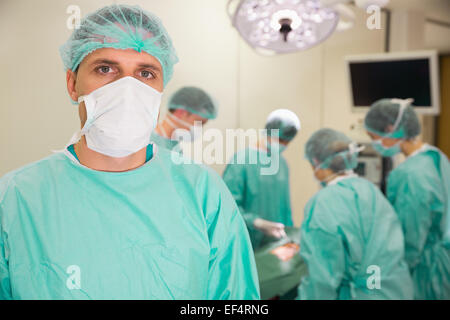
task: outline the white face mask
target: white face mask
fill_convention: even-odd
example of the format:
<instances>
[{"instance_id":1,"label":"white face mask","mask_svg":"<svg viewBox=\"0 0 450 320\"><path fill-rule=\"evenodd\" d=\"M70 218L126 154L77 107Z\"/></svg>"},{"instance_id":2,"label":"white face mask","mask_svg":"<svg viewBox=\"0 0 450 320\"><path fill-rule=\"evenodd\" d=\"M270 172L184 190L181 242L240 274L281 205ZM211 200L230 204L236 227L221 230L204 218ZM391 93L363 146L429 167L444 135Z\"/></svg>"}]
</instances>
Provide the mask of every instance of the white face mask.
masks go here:
<instances>
[{"instance_id":1,"label":"white face mask","mask_svg":"<svg viewBox=\"0 0 450 320\"><path fill-rule=\"evenodd\" d=\"M105 155L118 158L124 157L136 152L143 148L149 144L151 134L156 126L161 102L162 94L153 88L132 77L127 76L97 89L92 92L88 95L82 96L78 99L79 104L84 101L86 108L87 116L87 120L84 126L81 130L81 135L85 135L88 148Z\"/></svg>"}]
</instances>

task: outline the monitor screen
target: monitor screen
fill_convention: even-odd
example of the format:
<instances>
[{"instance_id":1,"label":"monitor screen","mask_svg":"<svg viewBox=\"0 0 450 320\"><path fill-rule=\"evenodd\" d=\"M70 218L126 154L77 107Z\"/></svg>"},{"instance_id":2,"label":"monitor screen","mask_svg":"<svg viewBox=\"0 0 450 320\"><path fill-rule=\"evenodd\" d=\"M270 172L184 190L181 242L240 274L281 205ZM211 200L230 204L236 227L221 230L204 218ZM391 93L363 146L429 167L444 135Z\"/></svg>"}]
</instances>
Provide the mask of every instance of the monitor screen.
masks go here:
<instances>
[{"instance_id":1,"label":"monitor screen","mask_svg":"<svg viewBox=\"0 0 450 320\"><path fill-rule=\"evenodd\" d=\"M364 162L358 162L358 164L356 168L355 167L354 171L358 176L360 176L364 177L366 174L366 163Z\"/></svg>"},{"instance_id":2,"label":"monitor screen","mask_svg":"<svg viewBox=\"0 0 450 320\"><path fill-rule=\"evenodd\" d=\"M399 98L403 99L410 98L414 98L414 105L418 107L433 107L430 77L430 60L427 58L416 58L409 60L403 60L364 62L350 62L349 67L350 68L351 88L354 107L365 107L369 106L376 101L383 98Z\"/></svg>"}]
</instances>

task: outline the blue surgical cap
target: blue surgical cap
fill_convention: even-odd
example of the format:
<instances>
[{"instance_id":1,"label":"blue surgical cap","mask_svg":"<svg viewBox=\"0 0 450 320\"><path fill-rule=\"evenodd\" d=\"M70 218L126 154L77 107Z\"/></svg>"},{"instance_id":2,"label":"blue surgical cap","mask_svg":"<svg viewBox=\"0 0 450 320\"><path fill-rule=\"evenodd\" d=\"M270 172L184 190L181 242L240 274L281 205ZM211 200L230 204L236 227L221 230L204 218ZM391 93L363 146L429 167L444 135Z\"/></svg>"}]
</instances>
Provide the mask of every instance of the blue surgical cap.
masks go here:
<instances>
[{"instance_id":1,"label":"blue surgical cap","mask_svg":"<svg viewBox=\"0 0 450 320\"><path fill-rule=\"evenodd\" d=\"M189 112L197 115L205 119L215 119L217 116L217 105L213 101L211 97L203 90L199 88L195 87L183 87L173 94L169 102L168 110L183 109Z\"/></svg>"},{"instance_id":2,"label":"blue surgical cap","mask_svg":"<svg viewBox=\"0 0 450 320\"><path fill-rule=\"evenodd\" d=\"M296 135L301 128L301 124L299 119L295 113L287 109L277 109L270 113L267 119L265 128L269 131L275 129L279 129L279 134L278 138L285 141L291 141ZM268 132L269 136L272 133Z\"/></svg>"},{"instance_id":3,"label":"blue surgical cap","mask_svg":"<svg viewBox=\"0 0 450 320\"><path fill-rule=\"evenodd\" d=\"M411 104L412 99L408 99L404 100L400 99L382 99L375 102L371 107L365 118L364 123L366 130L381 137L387 137L401 139L411 139L419 135L421 131L420 122ZM393 131L388 131L389 127L393 127Z\"/></svg>"},{"instance_id":4,"label":"blue surgical cap","mask_svg":"<svg viewBox=\"0 0 450 320\"><path fill-rule=\"evenodd\" d=\"M139 6L118 5L114 4L109 6L104 7L88 15L82 20L79 28L74 30L68 41L60 47L60 52L65 68L75 71L86 56L90 53L98 49L104 48L127 49L133 49L139 52L144 51L156 58L161 63L163 74L164 87L168 83L173 74L173 67L178 61L177 55L170 38L161 21L154 15L143 10Z\"/></svg>"},{"instance_id":5,"label":"blue surgical cap","mask_svg":"<svg viewBox=\"0 0 450 320\"><path fill-rule=\"evenodd\" d=\"M362 148L358 148L356 144L344 134L332 129L325 128L317 131L310 137L305 146L305 156L314 168L329 169L335 172L340 172L356 168L358 164L358 155Z\"/></svg>"}]
</instances>

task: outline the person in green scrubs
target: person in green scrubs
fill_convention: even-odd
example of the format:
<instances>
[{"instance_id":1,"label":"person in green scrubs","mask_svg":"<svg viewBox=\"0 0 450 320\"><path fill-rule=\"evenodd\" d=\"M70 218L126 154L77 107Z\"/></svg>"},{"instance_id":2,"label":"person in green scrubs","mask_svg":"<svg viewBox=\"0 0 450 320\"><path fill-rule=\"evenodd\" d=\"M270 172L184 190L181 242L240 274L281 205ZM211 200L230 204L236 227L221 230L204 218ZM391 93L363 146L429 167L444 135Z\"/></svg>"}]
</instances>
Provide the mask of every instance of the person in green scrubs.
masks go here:
<instances>
[{"instance_id":1,"label":"person in green scrubs","mask_svg":"<svg viewBox=\"0 0 450 320\"><path fill-rule=\"evenodd\" d=\"M205 124L210 120L217 118L217 106L209 95L202 89L195 87L183 87L173 94L169 101L168 109L168 113L152 134L151 140L158 145L170 150L181 151L179 144L180 140L186 137L192 141L196 139L196 133L194 125L197 123ZM178 135L180 129L189 131L189 135Z\"/></svg>"},{"instance_id":2,"label":"person in green scrubs","mask_svg":"<svg viewBox=\"0 0 450 320\"><path fill-rule=\"evenodd\" d=\"M296 135L300 129L300 120L292 111L285 109L279 109L272 112L266 121L267 139L260 140L257 146L247 148L236 153L228 164L223 174L223 179L230 190L240 209L242 215L245 219L252 243L255 250L264 244L285 237L284 226L293 226L290 197L289 170L287 162L281 154ZM263 173L274 159L279 161L278 170L269 174ZM271 130L276 130L277 135L270 134Z\"/></svg>"},{"instance_id":3,"label":"person in green scrubs","mask_svg":"<svg viewBox=\"0 0 450 320\"><path fill-rule=\"evenodd\" d=\"M308 274L302 278L297 297L302 300L395 299L413 299L413 285L405 259L403 231L393 208L378 188L367 180L359 177L352 171L358 165L358 154L361 149L342 133L331 129L321 129L314 133L306 143L305 154L313 169L315 177L322 187L310 200L305 208L300 238L300 255L308 266Z\"/></svg>"},{"instance_id":4,"label":"person in green scrubs","mask_svg":"<svg viewBox=\"0 0 450 320\"><path fill-rule=\"evenodd\" d=\"M151 131L156 125L162 93L172 74L177 57L169 36L158 18L136 6L110 5L86 16L60 51L67 70L67 89L72 100L79 102L81 129L63 150L5 175L0 180L0 299L259 299L259 288L253 252L245 223L234 200L219 175L204 166L175 164L173 158L183 156L149 143Z\"/></svg>"},{"instance_id":5,"label":"person in green scrubs","mask_svg":"<svg viewBox=\"0 0 450 320\"><path fill-rule=\"evenodd\" d=\"M369 135L373 140L374 147L382 156L391 157L401 153L405 156L406 160L392 170L388 177L387 184L387 196L398 214L405 236L406 260L413 278L415 287L415 298L420 299L450 299L450 166L448 158L438 149L421 141L419 137L421 130L419 120L414 110L410 100L390 99L383 99L374 103L365 118L365 127Z\"/></svg>"}]
</instances>

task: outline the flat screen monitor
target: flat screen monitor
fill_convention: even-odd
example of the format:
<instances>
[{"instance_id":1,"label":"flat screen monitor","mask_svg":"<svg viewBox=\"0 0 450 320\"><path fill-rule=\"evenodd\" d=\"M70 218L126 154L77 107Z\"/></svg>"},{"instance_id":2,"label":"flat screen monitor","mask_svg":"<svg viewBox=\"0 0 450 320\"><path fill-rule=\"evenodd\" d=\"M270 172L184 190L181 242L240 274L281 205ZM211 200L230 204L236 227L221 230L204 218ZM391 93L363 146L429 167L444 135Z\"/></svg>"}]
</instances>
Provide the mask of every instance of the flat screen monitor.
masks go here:
<instances>
[{"instance_id":1,"label":"flat screen monitor","mask_svg":"<svg viewBox=\"0 0 450 320\"><path fill-rule=\"evenodd\" d=\"M398 98L402 99L413 98L417 113L438 115L440 110L438 56L436 51L421 51L419 52L395 53L368 55L352 56L346 57L346 61L349 81L350 93L353 111L367 111L371 104L380 99L385 98Z\"/></svg>"}]
</instances>

